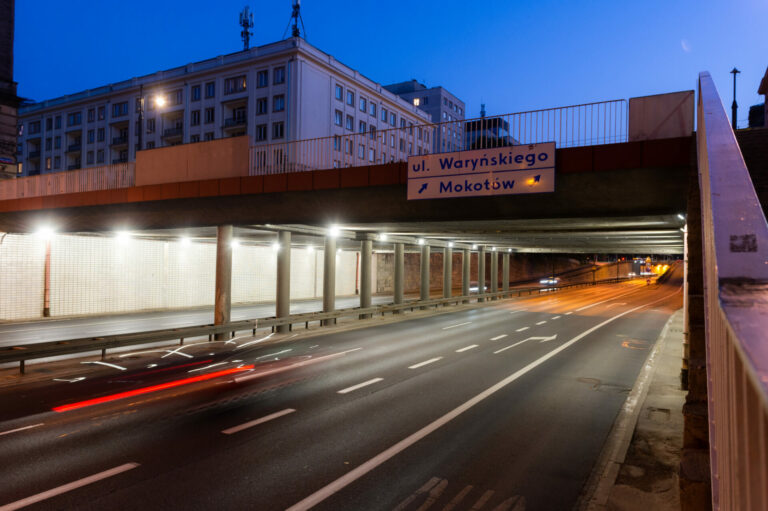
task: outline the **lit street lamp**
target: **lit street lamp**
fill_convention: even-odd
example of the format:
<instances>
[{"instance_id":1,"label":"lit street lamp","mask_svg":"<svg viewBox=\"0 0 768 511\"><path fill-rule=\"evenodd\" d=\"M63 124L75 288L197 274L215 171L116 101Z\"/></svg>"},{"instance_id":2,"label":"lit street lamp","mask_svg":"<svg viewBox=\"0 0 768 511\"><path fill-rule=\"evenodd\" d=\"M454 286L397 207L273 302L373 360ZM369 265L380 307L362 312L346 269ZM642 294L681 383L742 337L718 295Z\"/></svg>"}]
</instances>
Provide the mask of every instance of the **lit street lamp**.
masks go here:
<instances>
[{"instance_id":1,"label":"lit street lamp","mask_svg":"<svg viewBox=\"0 0 768 511\"><path fill-rule=\"evenodd\" d=\"M140 84L138 122L138 146L137 151L144 149L143 144L143 133L144 129L143 127L144 115L145 99L143 91L143 84ZM165 106L167 102L165 97L161 95L157 95L154 97L155 107L161 108Z\"/></svg>"}]
</instances>

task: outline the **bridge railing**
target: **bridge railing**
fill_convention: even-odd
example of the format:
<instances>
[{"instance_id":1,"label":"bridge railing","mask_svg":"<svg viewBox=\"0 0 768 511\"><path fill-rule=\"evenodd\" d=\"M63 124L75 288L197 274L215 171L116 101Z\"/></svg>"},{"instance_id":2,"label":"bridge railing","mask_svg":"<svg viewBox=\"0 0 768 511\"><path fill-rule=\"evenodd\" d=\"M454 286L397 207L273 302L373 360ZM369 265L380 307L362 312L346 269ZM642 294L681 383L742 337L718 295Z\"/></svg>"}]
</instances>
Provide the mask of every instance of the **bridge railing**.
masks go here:
<instances>
[{"instance_id":1,"label":"bridge railing","mask_svg":"<svg viewBox=\"0 0 768 511\"><path fill-rule=\"evenodd\" d=\"M369 165L405 161L411 156L477 149L487 149L554 141L558 147L569 147L626 142L628 137L628 108L626 100L622 99L462 120L457 120L432 124L409 124L378 131L367 123L374 117L358 118L344 134L318 138L276 143L258 144L251 147L250 162L250 175L264 175ZM340 118L341 127L347 128L347 118Z\"/></svg>"},{"instance_id":2,"label":"bridge railing","mask_svg":"<svg viewBox=\"0 0 768 511\"><path fill-rule=\"evenodd\" d=\"M702 231L710 451L713 509L768 509L768 335L768 227L726 113L709 73L700 73L699 80L697 147L702 209Z\"/></svg>"},{"instance_id":3,"label":"bridge railing","mask_svg":"<svg viewBox=\"0 0 768 511\"><path fill-rule=\"evenodd\" d=\"M0 200L47 196L70 193L116 189L134 186L135 179L134 162L115 164L64 172L55 172L47 174L4 180L0 180Z\"/></svg>"}]
</instances>

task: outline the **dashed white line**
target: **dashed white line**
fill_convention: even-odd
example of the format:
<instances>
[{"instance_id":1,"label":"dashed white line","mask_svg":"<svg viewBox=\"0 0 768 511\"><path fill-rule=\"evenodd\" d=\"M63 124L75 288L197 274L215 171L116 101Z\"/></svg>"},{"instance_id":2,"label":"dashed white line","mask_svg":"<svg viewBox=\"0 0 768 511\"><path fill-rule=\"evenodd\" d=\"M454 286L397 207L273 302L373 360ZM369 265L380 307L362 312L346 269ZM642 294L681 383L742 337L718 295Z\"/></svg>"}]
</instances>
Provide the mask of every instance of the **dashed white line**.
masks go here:
<instances>
[{"instance_id":1,"label":"dashed white line","mask_svg":"<svg viewBox=\"0 0 768 511\"><path fill-rule=\"evenodd\" d=\"M34 428L38 427L43 425L45 423L40 423L32 425L18 428L2 432L0 432L0 436L1 436L17 432Z\"/></svg>"},{"instance_id":2,"label":"dashed white line","mask_svg":"<svg viewBox=\"0 0 768 511\"><path fill-rule=\"evenodd\" d=\"M521 332L529 329L531 327L524 327L517 329L516 332Z\"/></svg>"},{"instance_id":3,"label":"dashed white line","mask_svg":"<svg viewBox=\"0 0 768 511\"><path fill-rule=\"evenodd\" d=\"M241 431L267 422L289 414L294 412L297 410L289 408L260 418L255 420L253 420L237 426L223 430L222 429L222 433L225 434L230 435Z\"/></svg>"},{"instance_id":4,"label":"dashed white line","mask_svg":"<svg viewBox=\"0 0 768 511\"><path fill-rule=\"evenodd\" d=\"M565 315L570 315L574 313L572 312L569 312L565 313Z\"/></svg>"},{"instance_id":5,"label":"dashed white line","mask_svg":"<svg viewBox=\"0 0 768 511\"><path fill-rule=\"evenodd\" d=\"M121 366L104 362L96 361L83 361L85 362L81 362L81 364L92 365L90 364L96 365L100 365L114 368L125 372L126 368Z\"/></svg>"},{"instance_id":6,"label":"dashed white line","mask_svg":"<svg viewBox=\"0 0 768 511\"><path fill-rule=\"evenodd\" d=\"M562 316L557 315L559 316L555 316L549 319L553 320L556 320L560 318Z\"/></svg>"},{"instance_id":7,"label":"dashed white line","mask_svg":"<svg viewBox=\"0 0 768 511\"><path fill-rule=\"evenodd\" d=\"M132 462L89 476L41 493L10 503L0 507L0 511L13 511L48 499L99 481L114 476L137 467L140 465Z\"/></svg>"},{"instance_id":8,"label":"dashed white line","mask_svg":"<svg viewBox=\"0 0 768 511\"><path fill-rule=\"evenodd\" d=\"M524 312L526 310L524 309L520 309L518 310L510 311L510 314L512 314L520 312Z\"/></svg>"},{"instance_id":9,"label":"dashed white line","mask_svg":"<svg viewBox=\"0 0 768 511\"><path fill-rule=\"evenodd\" d=\"M479 346L476 344L474 344L469 346L456 350L457 353L459 353L473 349Z\"/></svg>"},{"instance_id":10,"label":"dashed white line","mask_svg":"<svg viewBox=\"0 0 768 511\"><path fill-rule=\"evenodd\" d=\"M466 325L473 323L471 322L465 322L463 323L462 323L445 327L441 328L444 330L450 329Z\"/></svg>"},{"instance_id":11,"label":"dashed white line","mask_svg":"<svg viewBox=\"0 0 768 511\"><path fill-rule=\"evenodd\" d=\"M546 321L539 321L541 322L537 322L536 325L542 325L548 322Z\"/></svg>"},{"instance_id":12,"label":"dashed white line","mask_svg":"<svg viewBox=\"0 0 768 511\"><path fill-rule=\"evenodd\" d=\"M438 361L442 359L444 357L436 357L416 364L408 367L410 369L416 369L424 366Z\"/></svg>"},{"instance_id":13,"label":"dashed white line","mask_svg":"<svg viewBox=\"0 0 768 511\"><path fill-rule=\"evenodd\" d=\"M359 389L379 382L383 380L383 378L375 378L356 385L337 391L337 393L341 394L345 394Z\"/></svg>"},{"instance_id":14,"label":"dashed white line","mask_svg":"<svg viewBox=\"0 0 768 511\"><path fill-rule=\"evenodd\" d=\"M504 334L497 336L490 339L492 341L500 340L501 339L507 337L507 334Z\"/></svg>"}]
</instances>

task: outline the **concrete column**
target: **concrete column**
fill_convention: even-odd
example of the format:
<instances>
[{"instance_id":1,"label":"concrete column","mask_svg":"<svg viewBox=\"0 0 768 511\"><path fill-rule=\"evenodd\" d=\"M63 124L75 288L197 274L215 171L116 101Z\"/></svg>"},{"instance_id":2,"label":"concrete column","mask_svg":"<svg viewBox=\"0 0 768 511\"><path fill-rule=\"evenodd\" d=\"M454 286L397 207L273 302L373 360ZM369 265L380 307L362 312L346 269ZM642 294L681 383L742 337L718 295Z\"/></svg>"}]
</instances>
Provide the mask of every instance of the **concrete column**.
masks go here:
<instances>
[{"instance_id":1,"label":"concrete column","mask_svg":"<svg viewBox=\"0 0 768 511\"><path fill-rule=\"evenodd\" d=\"M510 277L509 279L510 263L510 255L508 252L504 252L502 260L503 261L502 266L502 291L509 291L509 283Z\"/></svg>"},{"instance_id":2,"label":"concrete column","mask_svg":"<svg viewBox=\"0 0 768 511\"><path fill-rule=\"evenodd\" d=\"M498 252L492 250L490 254L491 255L490 274L490 291L493 293L498 292Z\"/></svg>"},{"instance_id":3,"label":"concrete column","mask_svg":"<svg viewBox=\"0 0 768 511\"><path fill-rule=\"evenodd\" d=\"M471 254L470 249L466 248L463 250L462 267L462 296L469 296L470 292L470 270ZM463 304L464 303L469 303L469 300L464 300Z\"/></svg>"},{"instance_id":4,"label":"concrete column","mask_svg":"<svg viewBox=\"0 0 768 511\"><path fill-rule=\"evenodd\" d=\"M394 304L402 304L404 301L404 243L394 243Z\"/></svg>"},{"instance_id":5,"label":"concrete column","mask_svg":"<svg viewBox=\"0 0 768 511\"><path fill-rule=\"evenodd\" d=\"M483 246L478 246L478 293L482 295L485 291L485 250ZM479 298L477 302L483 302L486 300L483 298Z\"/></svg>"},{"instance_id":6,"label":"concrete column","mask_svg":"<svg viewBox=\"0 0 768 511\"><path fill-rule=\"evenodd\" d=\"M214 324L219 325L229 323L231 314L232 248L233 232L233 225L222 225L217 228L216 271L215 288ZM229 332L214 335L216 340L221 340L229 338Z\"/></svg>"},{"instance_id":7,"label":"concrete column","mask_svg":"<svg viewBox=\"0 0 768 511\"><path fill-rule=\"evenodd\" d=\"M336 263L337 252L336 247L336 239L329 236L325 238L324 249L324 263L323 286L323 312L331 312L335 311L335 285ZM330 325L335 324L335 319L322 320L322 325Z\"/></svg>"},{"instance_id":8,"label":"concrete column","mask_svg":"<svg viewBox=\"0 0 768 511\"><path fill-rule=\"evenodd\" d=\"M422 300L429 300L430 282L430 246L425 244L421 247L420 270L421 279L420 298Z\"/></svg>"},{"instance_id":9,"label":"concrete column","mask_svg":"<svg viewBox=\"0 0 768 511\"><path fill-rule=\"evenodd\" d=\"M452 293L452 249L448 247L443 248L443 297L447 298L451 297Z\"/></svg>"},{"instance_id":10,"label":"concrete column","mask_svg":"<svg viewBox=\"0 0 768 511\"><path fill-rule=\"evenodd\" d=\"M291 233L288 231L280 231L278 235L277 266L276 291L276 318L288 317L290 314L290 266L291 244ZM282 325L277 327L277 332L284 333L290 331L290 325Z\"/></svg>"},{"instance_id":11,"label":"concrete column","mask_svg":"<svg viewBox=\"0 0 768 511\"><path fill-rule=\"evenodd\" d=\"M371 289L372 255L373 240L362 240L361 245L360 274L360 308L366 308L371 306L372 289ZM370 317L370 313L365 315L361 315L361 319Z\"/></svg>"},{"instance_id":12,"label":"concrete column","mask_svg":"<svg viewBox=\"0 0 768 511\"><path fill-rule=\"evenodd\" d=\"M688 337L689 328L688 319L688 234L686 229L684 233L683 275L683 354L683 358L681 366L681 388L688 391L688 363L690 355Z\"/></svg>"}]
</instances>

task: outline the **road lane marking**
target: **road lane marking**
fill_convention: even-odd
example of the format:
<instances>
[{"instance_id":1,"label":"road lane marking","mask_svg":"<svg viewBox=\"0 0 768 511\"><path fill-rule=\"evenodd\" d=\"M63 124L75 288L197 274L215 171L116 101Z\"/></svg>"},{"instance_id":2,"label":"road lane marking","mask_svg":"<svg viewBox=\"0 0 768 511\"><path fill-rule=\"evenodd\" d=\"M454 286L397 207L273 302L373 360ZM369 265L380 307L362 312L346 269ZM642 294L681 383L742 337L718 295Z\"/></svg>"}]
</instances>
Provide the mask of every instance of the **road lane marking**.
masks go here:
<instances>
[{"instance_id":1,"label":"road lane marking","mask_svg":"<svg viewBox=\"0 0 768 511\"><path fill-rule=\"evenodd\" d=\"M383 380L383 378L375 378L356 385L337 391L337 393L341 394L345 394L359 389L379 382Z\"/></svg>"},{"instance_id":2,"label":"road lane marking","mask_svg":"<svg viewBox=\"0 0 768 511\"><path fill-rule=\"evenodd\" d=\"M433 477L419 489L408 497L397 506L393 511L402 511L408 507L408 505L420 495L428 492L429 491L442 480L436 477Z\"/></svg>"},{"instance_id":3,"label":"road lane marking","mask_svg":"<svg viewBox=\"0 0 768 511\"><path fill-rule=\"evenodd\" d=\"M524 327L523 327L516 330L516 332L521 332L529 329L531 327L526 327L528 326Z\"/></svg>"},{"instance_id":4,"label":"road lane marking","mask_svg":"<svg viewBox=\"0 0 768 511\"><path fill-rule=\"evenodd\" d=\"M140 466L139 463L130 462L113 468L81 479L66 484L26 498L0 507L0 511L13 511L51 498L85 486L130 470Z\"/></svg>"},{"instance_id":5,"label":"road lane marking","mask_svg":"<svg viewBox=\"0 0 768 511\"><path fill-rule=\"evenodd\" d=\"M444 330L450 329L466 325L473 323L471 322L465 322L463 323L462 323L445 327L441 328Z\"/></svg>"},{"instance_id":6,"label":"road lane marking","mask_svg":"<svg viewBox=\"0 0 768 511\"><path fill-rule=\"evenodd\" d=\"M443 511L450 511L454 509L474 487L472 485L468 485L455 496L443 509Z\"/></svg>"},{"instance_id":7,"label":"road lane marking","mask_svg":"<svg viewBox=\"0 0 768 511\"><path fill-rule=\"evenodd\" d=\"M510 311L510 314L512 314L520 312L525 312L525 309L518 309L520 310L516 310Z\"/></svg>"},{"instance_id":8,"label":"road lane marking","mask_svg":"<svg viewBox=\"0 0 768 511\"><path fill-rule=\"evenodd\" d=\"M222 433L225 434L230 435L241 431L267 422L289 414L294 412L297 410L288 408L278 412L241 424L241 425L222 430Z\"/></svg>"},{"instance_id":9,"label":"road lane marking","mask_svg":"<svg viewBox=\"0 0 768 511\"><path fill-rule=\"evenodd\" d=\"M262 338L239 345L234 349L240 349L247 346L258 343L262 342L269 339L270 338L276 334L274 332Z\"/></svg>"},{"instance_id":10,"label":"road lane marking","mask_svg":"<svg viewBox=\"0 0 768 511\"><path fill-rule=\"evenodd\" d=\"M595 331L626 315L668 298L678 291L659 299L623 312L612 317L588 329L529 364L427 425L355 468L290 507L287 511L303 511L308 510L344 488L451 421L505 387Z\"/></svg>"},{"instance_id":11,"label":"road lane marking","mask_svg":"<svg viewBox=\"0 0 768 511\"><path fill-rule=\"evenodd\" d=\"M557 337L557 334L549 337L530 337L506 347L492 353L497 354L517 346L531 340L539 340L540 343L547 342L553 340Z\"/></svg>"},{"instance_id":12,"label":"road lane marking","mask_svg":"<svg viewBox=\"0 0 768 511\"><path fill-rule=\"evenodd\" d=\"M565 313L565 315L570 315L574 313L572 312L569 312Z\"/></svg>"},{"instance_id":13,"label":"road lane marking","mask_svg":"<svg viewBox=\"0 0 768 511\"><path fill-rule=\"evenodd\" d=\"M553 320L556 320L560 318L562 316L557 315L559 316L555 316L549 319Z\"/></svg>"},{"instance_id":14,"label":"road lane marking","mask_svg":"<svg viewBox=\"0 0 768 511\"><path fill-rule=\"evenodd\" d=\"M416 364L408 367L410 369L416 369L435 362L440 360L444 357L436 357Z\"/></svg>"},{"instance_id":15,"label":"road lane marking","mask_svg":"<svg viewBox=\"0 0 768 511\"><path fill-rule=\"evenodd\" d=\"M320 356L316 358L312 358L289 364L285 366L269 369L261 370L263 369L256 370L254 367L254 372L234 379L235 384L266 376L280 373L301 367L312 365L317 363L334 359L339 357L344 356L348 353L360 350L363 348L356 348L341 352Z\"/></svg>"},{"instance_id":16,"label":"road lane marking","mask_svg":"<svg viewBox=\"0 0 768 511\"><path fill-rule=\"evenodd\" d=\"M546 321L539 321L541 322L537 322L536 325L539 326L537 325L542 325L548 322Z\"/></svg>"},{"instance_id":17,"label":"road lane marking","mask_svg":"<svg viewBox=\"0 0 768 511\"><path fill-rule=\"evenodd\" d=\"M38 427L43 425L45 423L40 423L32 425L31 425L18 428L2 432L0 432L0 436L1 436L17 432L34 428Z\"/></svg>"},{"instance_id":18,"label":"road lane marking","mask_svg":"<svg viewBox=\"0 0 768 511\"><path fill-rule=\"evenodd\" d=\"M473 349L479 346L475 344L456 350L457 353L459 353Z\"/></svg>"},{"instance_id":19,"label":"road lane marking","mask_svg":"<svg viewBox=\"0 0 768 511\"><path fill-rule=\"evenodd\" d=\"M470 511L479 511L492 496L496 492L492 490L487 490L473 506Z\"/></svg>"},{"instance_id":20,"label":"road lane marking","mask_svg":"<svg viewBox=\"0 0 768 511\"><path fill-rule=\"evenodd\" d=\"M494 341L507 337L507 334L503 334L501 335L500 335L490 339L492 341Z\"/></svg>"},{"instance_id":21,"label":"road lane marking","mask_svg":"<svg viewBox=\"0 0 768 511\"><path fill-rule=\"evenodd\" d=\"M127 368L117 365L104 362L96 361L83 361L85 362L81 362L81 364L92 365L100 365L110 367L121 370L121 371L125 371Z\"/></svg>"},{"instance_id":22,"label":"road lane marking","mask_svg":"<svg viewBox=\"0 0 768 511\"><path fill-rule=\"evenodd\" d=\"M194 369L188 371L188 373L200 371L214 367L227 364L229 362L223 361L225 362L213 363L215 364L210 364L206 366Z\"/></svg>"}]
</instances>

